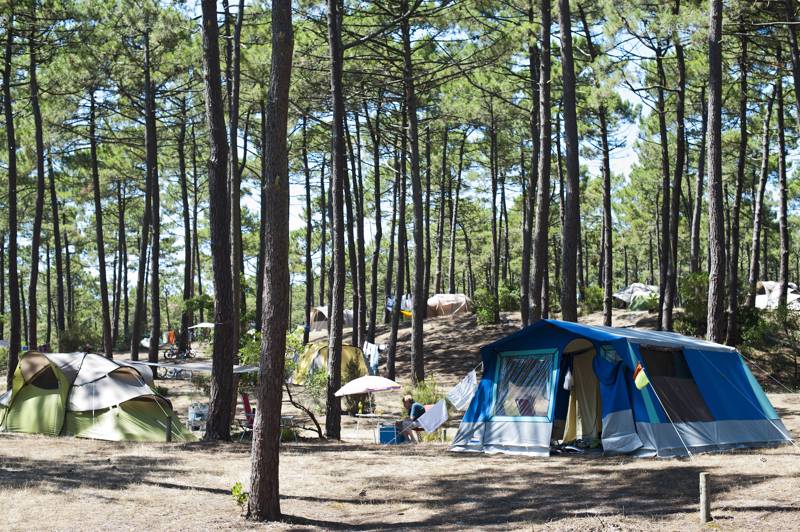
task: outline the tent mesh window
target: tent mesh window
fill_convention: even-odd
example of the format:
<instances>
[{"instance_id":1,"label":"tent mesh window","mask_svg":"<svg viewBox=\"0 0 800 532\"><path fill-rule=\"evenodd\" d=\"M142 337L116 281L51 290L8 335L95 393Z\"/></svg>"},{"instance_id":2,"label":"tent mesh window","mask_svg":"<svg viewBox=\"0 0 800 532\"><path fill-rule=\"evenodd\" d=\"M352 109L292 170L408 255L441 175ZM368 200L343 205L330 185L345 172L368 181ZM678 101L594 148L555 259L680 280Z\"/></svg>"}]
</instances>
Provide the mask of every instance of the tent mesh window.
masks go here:
<instances>
[{"instance_id":1,"label":"tent mesh window","mask_svg":"<svg viewBox=\"0 0 800 532\"><path fill-rule=\"evenodd\" d=\"M640 346L640 352L646 364L647 373L660 400L673 422L702 422L714 420L695 382L682 350L657 347Z\"/></svg>"},{"instance_id":2,"label":"tent mesh window","mask_svg":"<svg viewBox=\"0 0 800 532\"><path fill-rule=\"evenodd\" d=\"M496 392L494 416L521 417L547 417L549 410L551 378L553 366L553 356L501 356Z\"/></svg>"}]
</instances>

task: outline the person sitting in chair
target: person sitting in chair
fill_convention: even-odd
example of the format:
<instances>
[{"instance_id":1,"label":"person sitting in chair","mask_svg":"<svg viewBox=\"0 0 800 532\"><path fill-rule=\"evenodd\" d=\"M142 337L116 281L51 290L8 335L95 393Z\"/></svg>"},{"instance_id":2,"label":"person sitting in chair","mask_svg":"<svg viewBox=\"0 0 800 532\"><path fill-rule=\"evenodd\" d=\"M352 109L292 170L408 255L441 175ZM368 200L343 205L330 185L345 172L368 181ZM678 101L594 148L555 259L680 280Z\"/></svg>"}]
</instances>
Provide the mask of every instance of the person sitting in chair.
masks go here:
<instances>
[{"instance_id":1,"label":"person sitting in chair","mask_svg":"<svg viewBox=\"0 0 800 532\"><path fill-rule=\"evenodd\" d=\"M414 401L412 395L405 395L403 398L403 406L408 417L398 422L398 426L397 429L400 435L404 436L412 442L417 441L414 430L417 426L417 419L425 413L425 409L423 405Z\"/></svg>"}]
</instances>

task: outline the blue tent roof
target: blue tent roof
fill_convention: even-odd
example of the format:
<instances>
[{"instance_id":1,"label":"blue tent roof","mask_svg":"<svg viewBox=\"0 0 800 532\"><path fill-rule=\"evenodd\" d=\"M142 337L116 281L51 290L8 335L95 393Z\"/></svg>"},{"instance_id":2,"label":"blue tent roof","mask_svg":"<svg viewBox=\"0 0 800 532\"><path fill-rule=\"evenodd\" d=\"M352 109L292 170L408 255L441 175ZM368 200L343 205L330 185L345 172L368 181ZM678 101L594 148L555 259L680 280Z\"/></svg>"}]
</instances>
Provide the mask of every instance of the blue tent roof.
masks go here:
<instances>
[{"instance_id":1,"label":"blue tent roof","mask_svg":"<svg viewBox=\"0 0 800 532\"><path fill-rule=\"evenodd\" d=\"M485 346L486 349L496 349L522 336L526 336L534 332L545 331L550 328L555 328L591 340L599 342L611 342L626 339L630 344L695 349L704 351L735 352L735 348L696 338L688 337L672 332L647 330L632 328L617 328L568 322L557 320L543 319L517 332Z\"/></svg>"}]
</instances>

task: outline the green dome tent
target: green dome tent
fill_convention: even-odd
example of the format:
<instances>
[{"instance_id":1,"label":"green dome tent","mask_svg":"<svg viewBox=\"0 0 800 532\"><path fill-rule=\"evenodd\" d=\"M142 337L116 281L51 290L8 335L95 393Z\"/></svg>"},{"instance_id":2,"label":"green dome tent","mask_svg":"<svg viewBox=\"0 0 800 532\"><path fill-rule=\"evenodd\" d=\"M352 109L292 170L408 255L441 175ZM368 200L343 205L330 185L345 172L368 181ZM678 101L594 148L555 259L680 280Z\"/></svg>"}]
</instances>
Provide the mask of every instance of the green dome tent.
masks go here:
<instances>
[{"instance_id":1,"label":"green dome tent","mask_svg":"<svg viewBox=\"0 0 800 532\"><path fill-rule=\"evenodd\" d=\"M0 431L71 436L117 441L193 441L194 437L177 418L169 401L155 392L152 387L152 374L146 366L123 365L98 355L82 353L42 353L30 351L22 356L13 377L12 389L0 396Z\"/></svg>"},{"instance_id":2,"label":"green dome tent","mask_svg":"<svg viewBox=\"0 0 800 532\"><path fill-rule=\"evenodd\" d=\"M296 367L292 379L292 383L298 385L305 385L309 376L319 369L327 369L328 344L326 340L307 344L296 362ZM365 358L362 350L355 346L342 344L342 362L341 367L342 385L352 379L363 376L369 373Z\"/></svg>"}]
</instances>

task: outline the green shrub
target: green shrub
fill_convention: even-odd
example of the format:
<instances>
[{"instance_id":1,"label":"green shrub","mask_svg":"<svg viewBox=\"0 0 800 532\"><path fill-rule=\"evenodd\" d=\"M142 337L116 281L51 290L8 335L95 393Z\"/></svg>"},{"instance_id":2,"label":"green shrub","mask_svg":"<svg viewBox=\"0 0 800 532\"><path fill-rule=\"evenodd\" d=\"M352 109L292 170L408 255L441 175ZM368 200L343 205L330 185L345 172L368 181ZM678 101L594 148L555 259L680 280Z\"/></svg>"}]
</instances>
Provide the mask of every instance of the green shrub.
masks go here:
<instances>
[{"instance_id":1,"label":"green shrub","mask_svg":"<svg viewBox=\"0 0 800 532\"><path fill-rule=\"evenodd\" d=\"M0 347L0 371L5 371L8 365L8 348L2 347Z\"/></svg>"},{"instance_id":2,"label":"green shrub","mask_svg":"<svg viewBox=\"0 0 800 532\"><path fill-rule=\"evenodd\" d=\"M518 287L511 287L504 285L500 287L498 294L499 306L501 311L509 312L518 311L520 302L519 289Z\"/></svg>"},{"instance_id":3,"label":"green shrub","mask_svg":"<svg viewBox=\"0 0 800 532\"><path fill-rule=\"evenodd\" d=\"M237 481L232 487L231 494L235 501L242 509L247 502L249 498L249 492L245 491L242 483Z\"/></svg>"},{"instance_id":4,"label":"green shrub","mask_svg":"<svg viewBox=\"0 0 800 532\"><path fill-rule=\"evenodd\" d=\"M191 376L190 381L195 387L203 391L206 396L210 395L211 382L211 378L210 374L206 374L202 372L192 372Z\"/></svg>"},{"instance_id":5,"label":"green shrub","mask_svg":"<svg viewBox=\"0 0 800 532\"><path fill-rule=\"evenodd\" d=\"M675 319L675 330L682 334L694 336L702 336L706 333L708 304L708 274L699 272L684 275L678 284L679 290L679 296L684 308L684 315Z\"/></svg>"},{"instance_id":6,"label":"green shrub","mask_svg":"<svg viewBox=\"0 0 800 532\"><path fill-rule=\"evenodd\" d=\"M484 288L480 288L475 293L473 301L478 324L486 325L487 324L495 323L495 319L498 309L493 296L489 291Z\"/></svg>"},{"instance_id":7,"label":"green shrub","mask_svg":"<svg viewBox=\"0 0 800 532\"><path fill-rule=\"evenodd\" d=\"M327 389L328 373L325 368L320 368L312 371L306 380L305 391L311 400L313 409L318 413L323 413L327 397Z\"/></svg>"},{"instance_id":8,"label":"green shrub","mask_svg":"<svg viewBox=\"0 0 800 532\"><path fill-rule=\"evenodd\" d=\"M425 405L428 404L433 404L445 397L445 392L440 390L433 374L429 374L425 380L418 382L416 386L408 386L404 388L404 395L411 395L415 402Z\"/></svg>"},{"instance_id":9,"label":"green shrub","mask_svg":"<svg viewBox=\"0 0 800 532\"><path fill-rule=\"evenodd\" d=\"M94 349L99 350L99 346L103 344L99 331L93 330L88 321L74 324L63 332L59 344L59 351L64 352L89 351Z\"/></svg>"},{"instance_id":10,"label":"green shrub","mask_svg":"<svg viewBox=\"0 0 800 532\"><path fill-rule=\"evenodd\" d=\"M589 313L603 309L603 289L597 285L590 285L585 288L583 305L584 309L584 312Z\"/></svg>"},{"instance_id":11,"label":"green shrub","mask_svg":"<svg viewBox=\"0 0 800 532\"><path fill-rule=\"evenodd\" d=\"M364 407L368 402L368 394L358 394L356 395L349 395L344 397L345 410L352 415L359 413L359 410L364 411ZM342 384L344 384L361 376L360 370L360 366L355 359L351 358L344 368L343 376L344 376Z\"/></svg>"}]
</instances>

